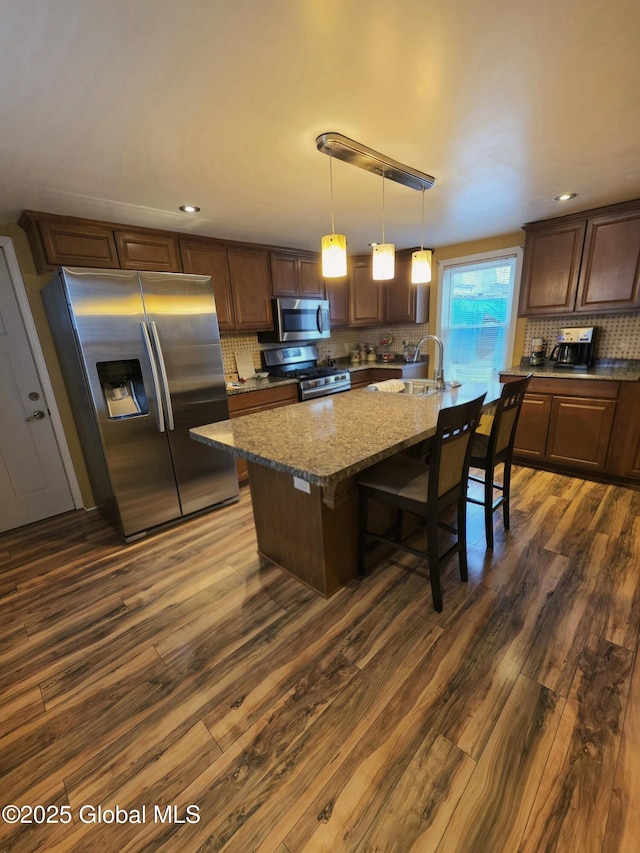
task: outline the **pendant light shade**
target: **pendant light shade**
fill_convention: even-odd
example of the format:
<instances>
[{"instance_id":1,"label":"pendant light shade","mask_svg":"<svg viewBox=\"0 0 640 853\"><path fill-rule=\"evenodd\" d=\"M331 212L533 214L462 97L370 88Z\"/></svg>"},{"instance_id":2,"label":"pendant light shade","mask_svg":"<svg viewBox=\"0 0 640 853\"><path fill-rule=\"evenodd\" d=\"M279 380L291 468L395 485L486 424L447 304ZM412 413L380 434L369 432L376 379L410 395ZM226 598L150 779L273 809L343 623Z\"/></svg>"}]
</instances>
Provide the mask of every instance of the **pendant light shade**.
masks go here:
<instances>
[{"instance_id":1,"label":"pendant light shade","mask_svg":"<svg viewBox=\"0 0 640 853\"><path fill-rule=\"evenodd\" d=\"M376 281L387 281L394 278L395 270L395 244L385 242L385 201L384 192L385 184L384 180L385 176L383 170L382 175L382 243L373 245L372 264L372 278Z\"/></svg>"},{"instance_id":2,"label":"pendant light shade","mask_svg":"<svg viewBox=\"0 0 640 853\"><path fill-rule=\"evenodd\" d=\"M322 274L324 278L344 278L347 274L347 263L346 236L335 233L333 197L332 162L331 152L329 152L330 180L331 214L331 223L332 233L322 237L321 246L322 270Z\"/></svg>"},{"instance_id":3,"label":"pendant light shade","mask_svg":"<svg viewBox=\"0 0 640 853\"><path fill-rule=\"evenodd\" d=\"M412 284L426 284L431 282L432 278L432 251L423 249L412 253L411 280Z\"/></svg>"},{"instance_id":4,"label":"pendant light shade","mask_svg":"<svg viewBox=\"0 0 640 853\"><path fill-rule=\"evenodd\" d=\"M421 236L421 250L412 253L411 280L411 284L426 284L431 282L432 278L432 251L424 248L424 199L425 191L423 187L422 194L422 213Z\"/></svg>"},{"instance_id":5,"label":"pendant light shade","mask_svg":"<svg viewBox=\"0 0 640 853\"><path fill-rule=\"evenodd\" d=\"M330 234L322 237L322 274L324 278L340 278L347 276L347 261L346 236L338 234Z\"/></svg>"},{"instance_id":6,"label":"pendant light shade","mask_svg":"<svg viewBox=\"0 0 640 853\"><path fill-rule=\"evenodd\" d=\"M395 245L388 243L381 243L373 246L372 267L372 279L378 281L386 281L394 278L395 270Z\"/></svg>"}]
</instances>

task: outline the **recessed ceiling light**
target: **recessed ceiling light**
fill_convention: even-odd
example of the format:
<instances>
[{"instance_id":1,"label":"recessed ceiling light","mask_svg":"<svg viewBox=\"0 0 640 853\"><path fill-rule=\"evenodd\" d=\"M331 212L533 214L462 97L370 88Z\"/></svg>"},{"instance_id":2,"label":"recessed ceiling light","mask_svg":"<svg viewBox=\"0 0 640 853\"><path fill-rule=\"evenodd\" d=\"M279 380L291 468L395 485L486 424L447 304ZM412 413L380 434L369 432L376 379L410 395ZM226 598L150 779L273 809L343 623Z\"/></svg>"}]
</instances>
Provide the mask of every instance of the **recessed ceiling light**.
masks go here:
<instances>
[{"instance_id":1,"label":"recessed ceiling light","mask_svg":"<svg viewBox=\"0 0 640 853\"><path fill-rule=\"evenodd\" d=\"M553 198L555 199L553 200L561 202L569 200L575 198L577 194L575 193L564 193Z\"/></svg>"},{"instance_id":2,"label":"recessed ceiling light","mask_svg":"<svg viewBox=\"0 0 640 853\"><path fill-rule=\"evenodd\" d=\"M182 205L178 208L183 212L188 213L196 213L200 211L200 207L193 205Z\"/></svg>"}]
</instances>

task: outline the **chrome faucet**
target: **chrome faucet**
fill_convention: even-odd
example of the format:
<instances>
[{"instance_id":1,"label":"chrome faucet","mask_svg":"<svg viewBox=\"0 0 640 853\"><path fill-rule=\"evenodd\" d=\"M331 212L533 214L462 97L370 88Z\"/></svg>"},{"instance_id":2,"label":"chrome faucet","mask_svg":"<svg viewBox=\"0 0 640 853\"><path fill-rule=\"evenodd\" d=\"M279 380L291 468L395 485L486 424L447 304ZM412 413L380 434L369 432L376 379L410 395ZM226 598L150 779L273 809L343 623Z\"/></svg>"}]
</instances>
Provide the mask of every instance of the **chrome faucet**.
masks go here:
<instances>
[{"instance_id":1,"label":"chrome faucet","mask_svg":"<svg viewBox=\"0 0 640 853\"><path fill-rule=\"evenodd\" d=\"M436 386L438 390L445 390L444 371L444 348L442 340L437 336L428 334L420 339L416 347L414 355L413 362L417 361L421 345L428 340L432 340L436 343L438 350L438 360L434 372L434 377L436 381Z\"/></svg>"}]
</instances>

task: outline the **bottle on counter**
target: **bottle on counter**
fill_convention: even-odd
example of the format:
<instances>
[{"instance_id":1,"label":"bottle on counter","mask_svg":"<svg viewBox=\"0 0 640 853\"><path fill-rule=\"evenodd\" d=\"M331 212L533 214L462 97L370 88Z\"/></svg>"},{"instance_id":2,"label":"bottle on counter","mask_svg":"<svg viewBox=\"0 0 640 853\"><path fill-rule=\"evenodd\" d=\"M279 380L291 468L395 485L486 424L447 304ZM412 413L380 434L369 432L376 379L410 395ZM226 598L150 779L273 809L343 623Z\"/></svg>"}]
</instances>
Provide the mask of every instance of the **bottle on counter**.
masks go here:
<instances>
[{"instance_id":1,"label":"bottle on counter","mask_svg":"<svg viewBox=\"0 0 640 853\"><path fill-rule=\"evenodd\" d=\"M359 355L360 359L360 363L365 363L367 360L367 348L365 344L360 344Z\"/></svg>"}]
</instances>

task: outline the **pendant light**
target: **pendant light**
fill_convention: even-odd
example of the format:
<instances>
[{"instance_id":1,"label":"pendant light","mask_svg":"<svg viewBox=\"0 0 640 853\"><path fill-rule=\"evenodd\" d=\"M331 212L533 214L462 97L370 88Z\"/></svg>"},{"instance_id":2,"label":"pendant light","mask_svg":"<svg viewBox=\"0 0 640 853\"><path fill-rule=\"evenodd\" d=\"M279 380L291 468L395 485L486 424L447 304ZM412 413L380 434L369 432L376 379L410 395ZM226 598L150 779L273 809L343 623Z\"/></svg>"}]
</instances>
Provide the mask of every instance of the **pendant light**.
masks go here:
<instances>
[{"instance_id":1,"label":"pendant light","mask_svg":"<svg viewBox=\"0 0 640 853\"><path fill-rule=\"evenodd\" d=\"M329 151L330 185L331 207L331 234L323 236L321 243L322 272L323 278L344 278L347 274L347 264L346 235L335 234L333 191L332 168L332 161L331 152Z\"/></svg>"},{"instance_id":2,"label":"pendant light","mask_svg":"<svg viewBox=\"0 0 640 853\"><path fill-rule=\"evenodd\" d=\"M385 210L384 198L385 176L384 171L382 171L382 243L373 245L372 266L372 279L378 281L387 281L394 278L395 268L395 244L385 242L385 222L384 218Z\"/></svg>"},{"instance_id":3,"label":"pendant light","mask_svg":"<svg viewBox=\"0 0 640 853\"><path fill-rule=\"evenodd\" d=\"M422 214L421 237L421 250L412 253L411 280L411 284L426 284L431 282L432 278L432 251L424 248L424 213L425 209L424 202L425 189L423 187L422 192Z\"/></svg>"}]
</instances>

